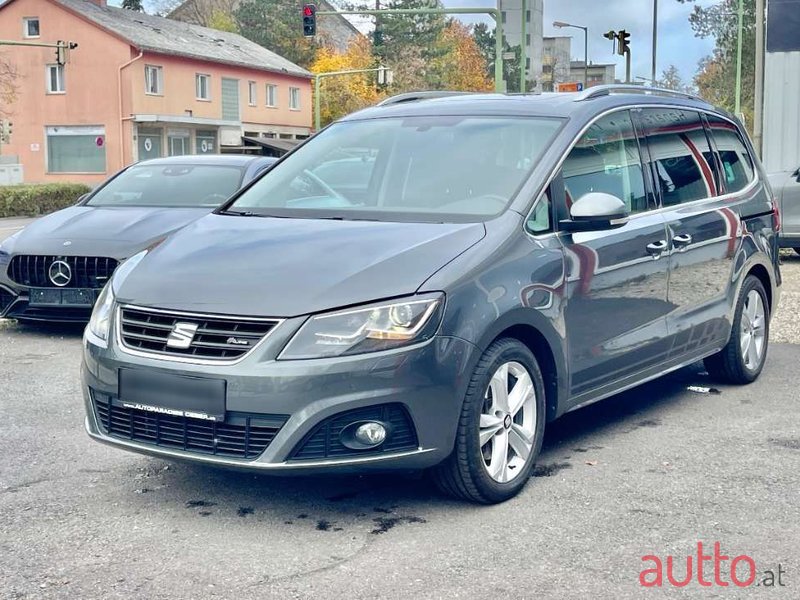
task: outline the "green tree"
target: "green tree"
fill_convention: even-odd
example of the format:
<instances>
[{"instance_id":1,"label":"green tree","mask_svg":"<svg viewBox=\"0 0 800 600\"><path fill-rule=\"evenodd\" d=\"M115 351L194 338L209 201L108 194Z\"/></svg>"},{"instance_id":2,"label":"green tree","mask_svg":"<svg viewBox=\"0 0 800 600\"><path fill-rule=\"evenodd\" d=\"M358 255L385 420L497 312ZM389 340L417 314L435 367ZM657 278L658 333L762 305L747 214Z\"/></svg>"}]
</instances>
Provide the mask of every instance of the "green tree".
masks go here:
<instances>
[{"instance_id":1,"label":"green tree","mask_svg":"<svg viewBox=\"0 0 800 600\"><path fill-rule=\"evenodd\" d=\"M705 98L733 112L735 105L737 48L738 30L738 0L719 0L715 4L705 7L695 4L689 20L695 35L702 38L712 37L716 40L713 53L700 62L695 81L698 91ZM746 123L752 124L755 82L755 0L744 0L744 20L742 66L742 87L741 104ZM697 0L676 0L681 3L693 3Z\"/></svg>"},{"instance_id":2,"label":"green tree","mask_svg":"<svg viewBox=\"0 0 800 600\"><path fill-rule=\"evenodd\" d=\"M486 60L487 68L487 75L490 80L494 81L495 48L495 29L490 29L486 23L478 23L473 28L472 32L479 49ZM503 77L506 83L508 92L520 92L520 66L521 47L518 45L511 47L506 38L504 41L504 52L513 52L516 58L503 61Z\"/></svg>"},{"instance_id":3,"label":"green tree","mask_svg":"<svg viewBox=\"0 0 800 600\"><path fill-rule=\"evenodd\" d=\"M122 0L121 7L124 9L136 11L140 12L144 12L144 9L142 0Z\"/></svg>"},{"instance_id":4,"label":"green tree","mask_svg":"<svg viewBox=\"0 0 800 600\"><path fill-rule=\"evenodd\" d=\"M674 65L669 65L662 73L661 77L655 81L656 87L687 93L697 93L693 86L684 82L677 67Z\"/></svg>"},{"instance_id":5,"label":"green tree","mask_svg":"<svg viewBox=\"0 0 800 600\"><path fill-rule=\"evenodd\" d=\"M233 15L220 9L214 9L211 14L208 20L207 27L221 31L233 33L239 33L239 29L238 24L234 18Z\"/></svg>"},{"instance_id":6,"label":"green tree","mask_svg":"<svg viewBox=\"0 0 800 600\"><path fill-rule=\"evenodd\" d=\"M316 46L313 40L302 35L302 25L300 8L295 0L245 0L233 14L239 26L239 33L254 42L305 68L309 67L314 61L316 53Z\"/></svg>"}]
</instances>

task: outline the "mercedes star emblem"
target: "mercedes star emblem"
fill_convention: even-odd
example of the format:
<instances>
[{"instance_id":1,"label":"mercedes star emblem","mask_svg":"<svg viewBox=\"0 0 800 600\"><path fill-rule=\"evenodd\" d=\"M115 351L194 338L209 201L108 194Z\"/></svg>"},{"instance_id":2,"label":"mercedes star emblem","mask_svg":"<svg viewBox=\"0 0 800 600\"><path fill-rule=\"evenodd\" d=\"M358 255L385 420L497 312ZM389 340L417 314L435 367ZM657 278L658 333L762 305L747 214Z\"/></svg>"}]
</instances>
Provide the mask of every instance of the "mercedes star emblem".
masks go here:
<instances>
[{"instance_id":1,"label":"mercedes star emblem","mask_svg":"<svg viewBox=\"0 0 800 600\"><path fill-rule=\"evenodd\" d=\"M50 280L56 287L63 287L69 284L72 279L72 271L70 266L64 260L56 260L49 266L48 275Z\"/></svg>"}]
</instances>

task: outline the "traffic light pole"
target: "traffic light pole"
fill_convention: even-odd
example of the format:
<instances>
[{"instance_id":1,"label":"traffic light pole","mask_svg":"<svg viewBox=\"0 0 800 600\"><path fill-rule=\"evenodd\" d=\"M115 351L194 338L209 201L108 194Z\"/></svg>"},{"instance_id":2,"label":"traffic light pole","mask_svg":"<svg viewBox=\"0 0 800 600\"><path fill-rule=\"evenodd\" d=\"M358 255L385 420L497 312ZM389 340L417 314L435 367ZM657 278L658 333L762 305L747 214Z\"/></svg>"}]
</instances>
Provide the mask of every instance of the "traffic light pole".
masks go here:
<instances>
[{"instance_id":1,"label":"traffic light pole","mask_svg":"<svg viewBox=\"0 0 800 600\"><path fill-rule=\"evenodd\" d=\"M496 92L505 92L505 85L503 79L503 26L500 11L496 8L446 8L442 9L392 9L370 10L316 11L317 16L331 15L406 15L486 14L494 18L496 24L495 35L495 52L494 75ZM521 66L524 72L526 58L526 49L524 38L521 45Z\"/></svg>"},{"instance_id":2,"label":"traffic light pole","mask_svg":"<svg viewBox=\"0 0 800 600\"><path fill-rule=\"evenodd\" d=\"M34 42L11 40L0 40L0 46L21 46L36 47L55 48L59 52L65 52L77 48L78 44L74 42L59 41L54 43L40 42Z\"/></svg>"},{"instance_id":3,"label":"traffic light pole","mask_svg":"<svg viewBox=\"0 0 800 600\"><path fill-rule=\"evenodd\" d=\"M314 75L314 109L315 131L319 131L321 124L321 89L320 85L321 79L326 77L379 72L386 69L385 67L350 70L346 70L320 73Z\"/></svg>"}]
</instances>

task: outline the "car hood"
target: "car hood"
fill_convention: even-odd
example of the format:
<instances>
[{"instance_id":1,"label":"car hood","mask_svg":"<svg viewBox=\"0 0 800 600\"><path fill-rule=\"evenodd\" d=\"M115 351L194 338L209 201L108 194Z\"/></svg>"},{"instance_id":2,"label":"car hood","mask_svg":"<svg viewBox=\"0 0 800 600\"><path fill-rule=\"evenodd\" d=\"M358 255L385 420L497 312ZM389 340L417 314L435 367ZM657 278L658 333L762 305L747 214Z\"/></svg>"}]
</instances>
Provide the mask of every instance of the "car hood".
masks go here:
<instances>
[{"instance_id":1,"label":"car hood","mask_svg":"<svg viewBox=\"0 0 800 600\"><path fill-rule=\"evenodd\" d=\"M116 207L73 206L40 218L29 225L15 237L11 251L16 254L96 256L124 259L138 252L174 231L207 214L211 209L205 208Z\"/></svg>"},{"instance_id":2,"label":"car hood","mask_svg":"<svg viewBox=\"0 0 800 600\"><path fill-rule=\"evenodd\" d=\"M209 215L180 231L149 252L124 280L114 283L118 301L159 308L252 316L292 317L375 300L414 293L429 276L485 236L484 224L432 224L246 217Z\"/></svg>"}]
</instances>

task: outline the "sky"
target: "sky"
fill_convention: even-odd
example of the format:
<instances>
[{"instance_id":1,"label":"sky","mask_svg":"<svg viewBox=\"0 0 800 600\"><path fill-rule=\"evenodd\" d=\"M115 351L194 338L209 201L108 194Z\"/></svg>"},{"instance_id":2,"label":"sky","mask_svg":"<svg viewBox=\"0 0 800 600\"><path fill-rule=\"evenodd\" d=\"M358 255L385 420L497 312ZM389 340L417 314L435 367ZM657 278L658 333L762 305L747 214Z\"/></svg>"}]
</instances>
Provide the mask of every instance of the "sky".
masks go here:
<instances>
[{"instance_id":1,"label":"sky","mask_svg":"<svg viewBox=\"0 0 800 600\"><path fill-rule=\"evenodd\" d=\"M573 58L583 60L584 33L576 29L557 29L552 26L553 21L562 21L589 27L589 60L593 62L617 62L617 78L624 79L625 71L625 59L613 53L612 43L601 36L609 30L625 29L631 33L632 53L632 77L641 76L649 78L651 74L651 64L653 0L544 0L544 36L565 35L573 37L572 48ZM679 70L684 81L690 82L696 73L699 60L712 52L714 43L712 39L695 38L688 21L693 5L709 6L719 0L697 0L684 4L674 0L659 0L659 28L657 58L657 70L659 78L665 68L674 64ZM446 7L496 7L496 0L442 0ZM482 19L467 16L461 19L468 23ZM153 0L146 0L145 4L152 10ZM118 5L121 0L108 0L111 4Z\"/></svg>"},{"instance_id":2,"label":"sky","mask_svg":"<svg viewBox=\"0 0 800 600\"><path fill-rule=\"evenodd\" d=\"M572 48L573 58L583 60L584 50L584 34L580 29L556 29L551 25L556 20L589 27L589 60L593 62L617 62L617 78L624 79L625 69L625 59L612 53L612 43L601 36L610 30L625 29L631 33L632 61L632 77L641 76L649 78L651 74L653 7L653 0L545 0L544 9L544 36L565 35L573 37ZM678 68L684 81L691 81L697 69L698 61L712 51L714 43L712 39L695 38L688 21L693 4L682 4L675 0L658 0L659 22L658 29L657 70L659 77L664 69L673 64ZM469 7L492 6L493 2L485 0L443 0L446 7ZM704 6L714 4L715 0L697 0L697 4Z\"/></svg>"}]
</instances>

